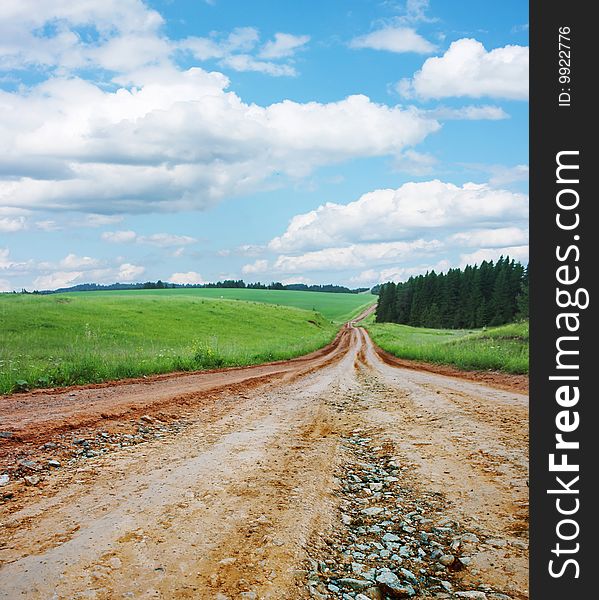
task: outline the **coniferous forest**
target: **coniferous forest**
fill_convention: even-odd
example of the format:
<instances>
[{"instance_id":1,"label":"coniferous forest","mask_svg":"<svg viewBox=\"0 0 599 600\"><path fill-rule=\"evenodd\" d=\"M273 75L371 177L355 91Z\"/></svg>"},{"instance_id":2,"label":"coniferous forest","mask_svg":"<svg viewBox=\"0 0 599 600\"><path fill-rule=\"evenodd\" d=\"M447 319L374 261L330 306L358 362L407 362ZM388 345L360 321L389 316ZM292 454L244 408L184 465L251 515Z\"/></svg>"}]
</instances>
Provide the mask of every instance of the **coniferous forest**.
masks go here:
<instances>
[{"instance_id":1,"label":"coniferous forest","mask_svg":"<svg viewBox=\"0 0 599 600\"><path fill-rule=\"evenodd\" d=\"M501 257L497 262L484 261L479 265L467 266L463 269L451 269L446 273L438 274L433 271L409 279L402 283L389 282L380 287L376 316L376 322L393 322L419 327L459 329L501 325L520 319L528 318L528 268L508 257Z\"/></svg>"}]
</instances>

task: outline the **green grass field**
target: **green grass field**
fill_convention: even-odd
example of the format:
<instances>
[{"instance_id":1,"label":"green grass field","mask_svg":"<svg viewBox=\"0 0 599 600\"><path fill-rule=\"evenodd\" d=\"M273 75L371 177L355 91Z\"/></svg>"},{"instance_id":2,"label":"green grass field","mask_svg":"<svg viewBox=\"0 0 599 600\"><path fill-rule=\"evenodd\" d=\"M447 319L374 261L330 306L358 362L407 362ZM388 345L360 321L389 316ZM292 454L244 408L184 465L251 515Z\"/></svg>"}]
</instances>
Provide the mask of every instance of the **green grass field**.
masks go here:
<instances>
[{"instance_id":1,"label":"green grass field","mask_svg":"<svg viewBox=\"0 0 599 600\"><path fill-rule=\"evenodd\" d=\"M294 357L315 350L332 340L343 320L348 319L373 300L372 296L287 291L214 289L210 290L161 290L76 293L44 296L30 295L0 295L0 394L25 389L89 383L149 374L253 364ZM264 302L243 302L226 299L235 297Z\"/></svg>"},{"instance_id":2,"label":"green grass field","mask_svg":"<svg viewBox=\"0 0 599 600\"><path fill-rule=\"evenodd\" d=\"M111 296L138 297L145 297L154 296L163 298L169 296L184 298L194 297L218 299L240 300L287 306L318 312L325 318L341 324L347 321L357 314L361 308L365 308L376 301L376 297L370 294L357 294L310 292L282 290L258 290L242 288L177 288L162 290L132 290L101 292L82 292L63 294L74 298L82 294L107 294Z\"/></svg>"},{"instance_id":3,"label":"green grass field","mask_svg":"<svg viewBox=\"0 0 599 600\"><path fill-rule=\"evenodd\" d=\"M392 323L375 323L372 316L363 323L377 345L398 357L440 364L449 364L464 370L497 370L512 373L528 373L528 348L529 333L528 322L518 323L482 330L451 330L416 328Z\"/></svg>"}]
</instances>

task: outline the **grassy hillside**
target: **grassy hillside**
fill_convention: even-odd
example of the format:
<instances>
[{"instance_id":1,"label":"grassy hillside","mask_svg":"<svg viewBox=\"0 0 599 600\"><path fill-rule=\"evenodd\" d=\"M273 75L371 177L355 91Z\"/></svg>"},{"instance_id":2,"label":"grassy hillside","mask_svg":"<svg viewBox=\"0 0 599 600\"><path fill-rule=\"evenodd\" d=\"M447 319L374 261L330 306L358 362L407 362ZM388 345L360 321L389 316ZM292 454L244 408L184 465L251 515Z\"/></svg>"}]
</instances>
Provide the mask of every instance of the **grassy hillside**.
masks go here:
<instances>
[{"instance_id":1,"label":"grassy hillside","mask_svg":"<svg viewBox=\"0 0 599 600\"><path fill-rule=\"evenodd\" d=\"M370 294L355 294L312 292L281 290L263 290L228 288L179 288L162 290L134 290L99 292L78 292L63 295L76 298L82 295L102 295L130 297L144 297L154 296L163 298L167 296L182 298L203 298L241 300L252 302L257 302L287 306L319 312L327 319L340 323L347 321L364 308L376 301L376 297Z\"/></svg>"},{"instance_id":2,"label":"grassy hillside","mask_svg":"<svg viewBox=\"0 0 599 600\"><path fill-rule=\"evenodd\" d=\"M518 323L477 331L433 329L418 328L391 323L376 323L371 316L364 324L376 344L398 357L435 363L453 365L464 370L497 370L512 373L528 373L528 341L529 337L528 322Z\"/></svg>"},{"instance_id":3,"label":"grassy hillside","mask_svg":"<svg viewBox=\"0 0 599 600\"><path fill-rule=\"evenodd\" d=\"M79 384L156 373L258 363L301 355L323 346L333 338L338 327L318 312L269 304L216 299L207 296L225 296L228 290L205 290L215 294L199 294L192 290L159 290L133 293L82 293L44 296L28 295L0 295L0 393L27 388ZM339 319L355 310L364 297L352 296L349 300L341 294L305 293L313 300L310 304ZM279 292L292 301L301 301L302 292ZM246 298L266 297L257 290ZM274 293L268 296L272 303L276 297Z\"/></svg>"}]
</instances>

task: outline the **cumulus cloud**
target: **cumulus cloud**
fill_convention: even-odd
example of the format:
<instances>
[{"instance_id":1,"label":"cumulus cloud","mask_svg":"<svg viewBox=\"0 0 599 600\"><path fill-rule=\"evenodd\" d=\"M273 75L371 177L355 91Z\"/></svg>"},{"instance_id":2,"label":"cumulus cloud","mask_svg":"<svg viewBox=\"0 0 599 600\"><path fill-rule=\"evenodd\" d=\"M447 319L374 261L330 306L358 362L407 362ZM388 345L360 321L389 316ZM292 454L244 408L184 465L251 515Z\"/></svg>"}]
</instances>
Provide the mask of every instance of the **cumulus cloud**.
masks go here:
<instances>
[{"instance_id":1,"label":"cumulus cloud","mask_svg":"<svg viewBox=\"0 0 599 600\"><path fill-rule=\"evenodd\" d=\"M370 264L390 263L411 258L424 252L431 252L440 248L440 242L436 240L427 241L423 240L417 240L413 242L387 242L372 244L352 244L348 246L336 248L331 248L310 252L297 256L279 256L273 266L275 271L288 273L309 271L358 269Z\"/></svg>"},{"instance_id":2,"label":"cumulus cloud","mask_svg":"<svg viewBox=\"0 0 599 600\"><path fill-rule=\"evenodd\" d=\"M274 59L289 57L294 55L299 49L304 47L310 41L310 36L306 35L296 35L285 33L276 33L274 37L275 39L266 43L260 53L260 57Z\"/></svg>"},{"instance_id":3,"label":"cumulus cloud","mask_svg":"<svg viewBox=\"0 0 599 600\"><path fill-rule=\"evenodd\" d=\"M244 273L259 273L268 272L289 274L316 271L338 271L352 269L360 269L371 264L381 264L390 263L438 250L441 244L438 240L427 241L421 239L408 242L390 242L363 244L352 244L341 247L335 247L312 251L297 255L279 255L271 265L265 260L258 260L242 269Z\"/></svg>"},{"instance_id":4,"label":"cumulus cloud","mask_svg":"<svg viewBox=\"0 0 599 600\"><path fill-rule=\"evenodd\" d=\"M174 273L168 278L168 282L178 284L200 284L205 283L202 277L199 273L192 271L186 272Z\"/></svg>"},{"instance_id":5,"label":"cumulus cloud","mask_svg":"<svg viewBox=\"0 0 599 600\"><path fill-rule=\"evenodd\" d=\"M424 99L467 96L475 98L490 97L519 100L528 99L529 57L529 48L523 46L509 45L488 51L478 40L467 38L463 38L452 43L447 51L441 56L427 59L420 70L416 72L412 79L404 79L399 82L397 88L400 94L407 98L416 97Z\"/></svg>"},{"instance_id":6,"label":"cumulus cloud","mask_svg":"<svg viewBox=\"0 0 599 600\"><path fill-rule=\"evenodd\" d=\"M8 0L0 5L1 69L40 69L39 76L11 91L0 90L0 205L34 210L73 211L109 217L127 213L205 209L225 197L238 195L307 175L318 167L354 158L395 155L419 143L441 126L435 118L412 109L376 104L360 94L329 103L285 101L266 106L245 102L229 88L227 76L195 67L180 69L174 60L183 53L236 70L252 70L275 75L295 75L290 57L308 43L308 36L278 32L271 41L261 45L258 29L243 26L227 33L174 41L165 36L162 17L139 0L86 0L74 3L63 0L41 5L33 0ZM99 85L82 77L91 70L107 74ZM97 216L90 226L108 224Z\"/></svg>"},{"instance_id":7,"label":"cumulus cloud","mask_svg":"<svg viewBox=\"0 0 599 600\"><path fill-rule=\"evenodd\" d=\"M304 177L317 167L357 157L394 155L420 142L440 127L438 121L415 110L377 104L361 94L330 103L284 101L264 107L243 102L236 94L227 91L228 81L223 75L194 68L183 71L168 68L139 74L141 86L106 90L79 78L52 78L34 86L28 91L0 92L0 165L5 158L44 157L67 164L70 176L29 173L27 177L0 178L0 204L20 208L111 214L204 209L225 197L257 190L274 177Z\"/></svg>"},{"instance_id":8,"label":"cumulus cloud","mask_svg":"<svg viewBox=\"0 0 599 600\"><path fill-rule=\"evenodd\" d=\"M409 182L396 189L374 190L347 204L326 203L314 210L293 216L285 232L269 241L267 249L274 257L259 259L242 267L245 274L268 274L292 277L294 273L305 275L315 272L350 272L349 281L355 285L367 285L390 280L402 280L429 270L444 271L453 266L498 258L502 254L523 260L527 257L528 231L527 225L528 199L526 195L492 187L487 184L466 183L460 186L436 180L421 182Z\"/></svg>"},{"instance_id":9,"label":"cumulus cloud","mask_svg":"<svg viewBox=\"0 0 599 600\"><path fill-rule=\"evenodd\" d=\"M4 279L0 279L0 293L3 292L11 292L15 289L14 288L9 281L9 280Z\"/></svg>"},{"instance_id":10,"label":"cumulus cloud","mask_svg":"<svg viewBox=\"0 0 599 600\"><path fill-rule=\"evenodd\" d=\"M79 256L71 252L58 261L36 261L32 259L21 261L11 259L9 248L0 248L0 269L4 275L15 276L29 276L35 289L48 290L73 285L79 283L93 282L100 283L127 282L135 281L146 271L143 266L122 262L122 258L115 261L99 259L87 256Z\"/></svg>"},{"instance_id":11,"label":"cumulus cloud","mask_svg":"<svg viewBox=\"0 0 599 600\"><path fill-rule=\"evenodd\" d=\"M409 182L396 189L382 189L364 194L357 200L344 205L333 203L327 203L310 212L294 216L283 234L270 241L269 250L276 252L298 251L307 249L338 246L345 243L368 242L379 240L410 239L428 230L441 228L466 227L474 228L526 219L528 214L528 200L526 195L493 188L488 185L469 183L459 186L437 180L423 182Z\"/></svg>"},{"instance_id":12,"label":"cumulus cloud","mask_svg":"<svg viewBox=\"0 0 599 600\"><path fill-rule=\"evenodd\" d=\"M2 42L2 52L0 56L0 68L11 69L34 67L50 68L59 66L63 68L82 68L111 60L136 60L138 66L156 58L155 52L146 55L132 43L127 45L128 56L124 53L117 59L118 49L113 44L125 43L129 40L139 42L147 49L147 40L160 42L158 31L164 22L159 13L149 8L139 0L83 0L76 2L61 0L41 3L35 0L4 0L0 5L0 38ZM91 28L94 35L86 36L81 33L82 28Z\"/></svg>"},{"instance_id":13,"label":"cumulus cloud","mask_svg":"<svg viewBox=\"0 0 599 600\"><path fill-rule=\"evenodd\" d=\"M437 47L417 33L413 28L407 27L393 27L389 26L370 33L353 39L350 43L350 47L355 48L367 48L377 50L383 50L398 53L406 53L410 52L424 54L432 53Z\"/></svg>"}]
</instances>

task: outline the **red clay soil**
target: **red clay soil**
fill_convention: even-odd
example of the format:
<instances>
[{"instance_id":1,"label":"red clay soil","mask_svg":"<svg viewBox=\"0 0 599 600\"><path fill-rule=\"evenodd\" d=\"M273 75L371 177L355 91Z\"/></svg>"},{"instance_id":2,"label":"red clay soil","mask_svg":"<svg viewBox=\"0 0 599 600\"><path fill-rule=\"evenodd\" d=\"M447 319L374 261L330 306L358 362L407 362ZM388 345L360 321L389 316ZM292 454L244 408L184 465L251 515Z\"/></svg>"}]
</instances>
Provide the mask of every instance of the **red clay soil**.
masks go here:
<instances>
[{"instance_id":1,"label":"red clay soil","mask_svg":"<svg viewBox=\"0 0 599 600\"><path fill-rule=\"evenodd\" d=\"M167 422L175 418L186 408L198 409L228 395L248 393L255 388L288 382L335 362L346 354L353 332L345 326L330 344L310 354L294 359L247 367L213 370L190 373L177 373L58 389L32 391L28 393L7 395L0 398L0 469L34 448L38 448L60 434L71 431L81 437L99 427L105 432L121 431L123 423L135 422L141 416L151 416ZM53 448L51 454L57 455Z\"/></svg>"},{"instance_id":2,"label":"red clay soil","mask_svg":"<svg viewBox=\"0 0 599 600\"><path fill-rule=\"evenodd\" d=\"M466 380L477 382L488 386L524 394L528 394L529 388L529 379L527 375L505 373L497 371L481 371L477 370L469 371L465 371L449 365L438 364L412 360L401 359L373 344L377 354L387 365L429 372Z\"/></svg>"},{"instance_id":3,"label":"red clay soil","mask_svg":"<svg viewBox=\"0 0 599 600\"><path fill-rule=\"evenodd\" d=\"M247 394L258 388L271 389L284 383L290 382L338 361L345 356L357 333L352 324L368 316L375 309L371 306L340 330L333 342L321 349L299 358L253 366L186 373L172 373L119 381L57 389L45 389L0 397L0 470L35 452L37 457L50 456L60 458L60 445L44 450L43 445L68 432L74 437L92 436L100 429L109 434L130 432L142 416L156 418L164 424L180 417L182 411L200 409L218 402L226 403L229 396ZM377 355L388 365L435 373L455 378L468 380L504 390L527 393L529 380L526 376L492 372L466 372L444 365L438 365L400 359L372 344Z\"/></svg>"}]
</instances>

